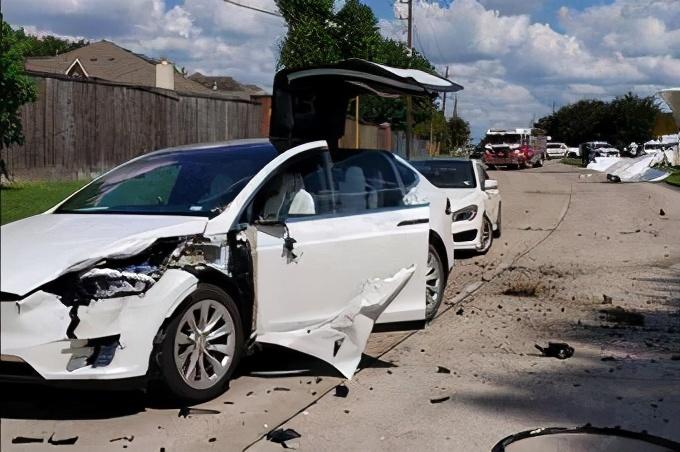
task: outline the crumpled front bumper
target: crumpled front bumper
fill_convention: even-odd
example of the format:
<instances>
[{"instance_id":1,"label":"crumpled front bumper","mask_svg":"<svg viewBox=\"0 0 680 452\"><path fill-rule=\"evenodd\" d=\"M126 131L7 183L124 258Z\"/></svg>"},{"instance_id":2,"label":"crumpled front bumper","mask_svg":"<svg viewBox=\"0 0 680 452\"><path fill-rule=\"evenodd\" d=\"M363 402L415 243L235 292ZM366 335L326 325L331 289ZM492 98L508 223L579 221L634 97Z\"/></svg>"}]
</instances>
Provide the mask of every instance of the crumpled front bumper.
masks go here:
<instances>
[{"instance_id":1,"label":"crumpled front bumper","mask_svg":"<svg viewBox=\"0 0 680 452\"><path fill-rule=\"evenodd\" d=\"M22 361L29 365L45 380L112 379L139 377L147 373L154 339L164 321L185 298L196 288L197 278L182 270L170 269L142 296L137 295L92 301L88 306L79 306L76 313L72 308L61 303L57 296L43 291L38 291L19 301L5 301L1 302L0 350L4 360ZM98 351L91 345L104 338L113 338L119 343L109 364L101 366L80 365L76 362ZM66 332L69 327L73 328L74 316L77 324L73 330L77 339L69 339Z\"/></svg>"}]
</instances>

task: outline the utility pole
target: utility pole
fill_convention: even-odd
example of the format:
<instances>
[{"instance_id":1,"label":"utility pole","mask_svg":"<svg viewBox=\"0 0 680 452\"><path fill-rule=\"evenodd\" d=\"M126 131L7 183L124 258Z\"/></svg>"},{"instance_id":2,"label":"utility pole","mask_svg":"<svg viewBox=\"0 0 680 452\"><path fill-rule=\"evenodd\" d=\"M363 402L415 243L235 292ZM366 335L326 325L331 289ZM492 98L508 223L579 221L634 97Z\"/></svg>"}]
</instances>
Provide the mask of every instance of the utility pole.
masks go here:
<instances>
[{"instance_id":1,"label":"utility pole","mask_svg":"<svg viewBox=\"0 0 680 452\"><path fill-rule=\"evenodd\" d=\"M444 92L443 94L442 111L445 117L446 112L446 108L447 92ZM445 74L445 78L448 79L449 73L449 67L447 64Z\"/></svg>"},{"instance_id":2,"label":"utility pole","mask_svg":"<svg viewBox=\"0 0 680 452\"><path fill-rule=\"evenodd\" d=\"M410 95L406 97L406 160L410 160L411 156L412 138L412 99ZM407 28L407 46L410 53L412 54L413 48L412 38L413 20L413 0L401 0L402 3L406 3L408 7Z\"/></svg>"}]
</instances>

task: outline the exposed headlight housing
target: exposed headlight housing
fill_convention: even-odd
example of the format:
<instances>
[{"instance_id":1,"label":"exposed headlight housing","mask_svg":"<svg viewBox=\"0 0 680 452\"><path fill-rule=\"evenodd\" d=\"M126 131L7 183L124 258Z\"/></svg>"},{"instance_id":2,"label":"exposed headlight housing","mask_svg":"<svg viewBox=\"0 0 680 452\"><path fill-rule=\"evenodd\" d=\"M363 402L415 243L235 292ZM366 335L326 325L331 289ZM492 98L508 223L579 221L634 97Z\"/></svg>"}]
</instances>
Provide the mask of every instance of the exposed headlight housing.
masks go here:
<instances>
[{"instance_id":1,"label":"exposed headlight housing","mask_svg":"<svg viewBox=\"0 0 680 452\"><path fill-rule=\"evenodd\" d=\"M478 209L477 205L471 205L456 211L452 214L452 218L453 222L466 221L470 221L474 219L477 215Z\"/></svg>"}]
</instances>

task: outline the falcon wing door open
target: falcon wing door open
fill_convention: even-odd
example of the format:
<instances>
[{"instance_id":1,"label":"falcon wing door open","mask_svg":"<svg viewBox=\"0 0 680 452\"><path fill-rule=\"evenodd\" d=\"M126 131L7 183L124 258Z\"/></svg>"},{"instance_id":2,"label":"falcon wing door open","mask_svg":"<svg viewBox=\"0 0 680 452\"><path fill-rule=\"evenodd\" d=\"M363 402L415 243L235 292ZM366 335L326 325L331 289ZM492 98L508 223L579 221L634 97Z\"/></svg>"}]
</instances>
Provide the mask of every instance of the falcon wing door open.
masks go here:
<instances>
[{"instance_id":1,"label":"falcon wing door open","mask_svg":"<svg viewBox=\"0 0 680 452\"><path fill-rule=\"evenodd\" d=\"M386 97L396 97L404 95L421 96L433 96L440 92L453 92L461 90L462 86L436 75L413 69L399 69L359 59L349 59L336 64L311 68L279 71L274 81L270 130L270 139L281 152L303 143L318 140L326 140L331 148L336 147L337 140L344 135L345 120L349 101L356 96L370 94Z\"/></svg>"}]
</instances>

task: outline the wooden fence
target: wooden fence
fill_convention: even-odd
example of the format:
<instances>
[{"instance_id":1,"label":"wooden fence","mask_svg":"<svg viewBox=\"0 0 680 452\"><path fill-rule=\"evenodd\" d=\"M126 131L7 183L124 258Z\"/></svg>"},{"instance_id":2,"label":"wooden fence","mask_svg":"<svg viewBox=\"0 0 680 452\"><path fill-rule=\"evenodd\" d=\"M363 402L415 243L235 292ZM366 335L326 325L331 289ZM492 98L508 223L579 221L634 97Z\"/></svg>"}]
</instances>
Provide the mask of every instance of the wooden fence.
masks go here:
<instances>
[{"instance_id":1,"label":"wooden fence","mask_svg":"<svg viewBox=\"0 0 680 452\"><path fill-rule=\"evenodd\" d=\"M90 178L126 160L153 150L177 145L262 136L262 107L256 102L180 94L173 91L113 84L112 83L75 80L51 76L35 77L38 93L37 101L22 107L21 113L26 144L2 150L1 155L10 170L16 177L30 179L59 179Z\"/></svg>"}]
</instances>

